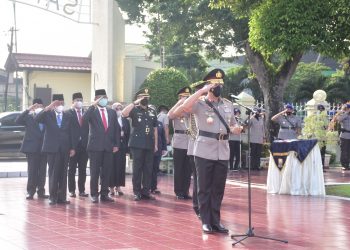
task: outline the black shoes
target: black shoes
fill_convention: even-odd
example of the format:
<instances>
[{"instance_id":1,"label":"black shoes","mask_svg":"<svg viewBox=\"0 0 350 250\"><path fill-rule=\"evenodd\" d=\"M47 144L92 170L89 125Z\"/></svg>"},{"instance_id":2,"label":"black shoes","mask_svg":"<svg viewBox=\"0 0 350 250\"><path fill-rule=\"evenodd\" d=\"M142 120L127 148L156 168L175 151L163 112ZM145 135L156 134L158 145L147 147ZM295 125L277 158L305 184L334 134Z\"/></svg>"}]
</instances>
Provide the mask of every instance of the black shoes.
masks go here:
<instances>
[{"instance_id":1,"label":"black shoes","mask_svg":"<svg viewBox=\"0 0 350 250\"><path fill-rule=\"evenodd\" d=\"M90 198L93 204L94 203L98 203L98 196L91 196Z\"/></svg>"},{"instance_id":2,"label":"black shoes","mask_svg":"<svg viewBox=\"0 0 350 250\"><path fill-rule=\"evenodd\" d=\"M114 202L114 199L110 197L107 195L101 195L100 199L102 203L103 202Z\"/></svg>"},{"instance_id":3,"label":"black shoes","mask_svg":"<svg viewBox=\"0 0 350 250\"><path fill-rule=\"evenodd\" d=\"M49 195L43 194L38 194L38 198L41 199L48 199L49 197Z\"/></svg>"},{"instance_id":4,"label":"black shoes","mask_svg":"<svg viewBox=\"0 0 350 250\"><path fill-rule=\"evenodd\" d=\"M348 167L342 167L343 172L344 171L346 171L350 170L350 168Z\"/></svg>"},{"instance_id":5,"label":"black shoes","mask_svg":"<svg viewBox=\"0 0 350 250\"><path fill-rule=\"evenodd\" d=\"M135 194L134 197L134 201L140 201L142 198L141 194Z\"/></svg>"},{"instance_id":6,"label":"black shoes","mask_svg":"<svg viewBox=\"0 0 350 250\"><path fill-rule=\"evenodd\" d=\"M33 200L33 195L28 193L26 195L26 200Z\"/></svg>"},{"instance_id":7,"label":"black shoes","mask_svg":"<svg viewBox=\"0 0 350 250\"><path fill-rule=\"evenodd\" d=\"M117 190L116 195L121 196L125 194L121 191L118 191Z\"/></svg>"},{"instance_id":8,"label":"black shoes","mask_svg":"<svg viewBox=\"0 0 350 250\"><path fill-rule=\"evenodd\" d=\"M193 210L194 208L195 213L199 220L200 219L201 219L200 213L198 208L194 207Z\"/></svg>"},{"instance_id":9,"label":"black shoes","mask_svg":"<svg viewBox=\"0 0 350 250\"><path fill-rule=\"evenodd\" d=\"M70 201L68 200L57 200L57 204L61 204L66 205L70 204Z\"/></svg>"},{"instance_id":10,"label":"black shoes","mask_svg":"<svg viewBox=\"0 0 350 250\"><path fill-rule=\"evenodd\" d=\"M187 194L186 195L178 194L180 195L176 195L176 198L180 200L188 200L193 198L191 196Z\"/></svg>"},{"instance_id":11,"label":"black shoes","mask_svg":"<svg viewBox=\"0 0 350 250\"><path fill-rule=\"evenodd\" d=\"M83 197L88 197L88 194L84 192L82 192L78 194L80 195L78 196Z\"/></svg>"},{"instance_id":12,"label":"black shoes","mask_svg":"<svg viewBox=\"0 0 350 250\"><path fill-rule=\"evenodd\" d=\"M184 199L190 200L191 199L192 201L192 197L191 196L187 194L187 195L182 196L184 197Z\"/></svg>"},{"instance_id":13,"label":"black shoes","mask_svg":"<svg viewBox=\"0 0 350 250\"><path fill-rule=\"evenodd\" d=\"M222 224L217 224L219 225L212 225L212 230L215 232L227 234L229 231L229 230L225 228Z\"/></svg>"},{"instance_id":14,"label":"black shoes","mask_svg":"<svg viewBox=\"0 0 350 250\"><path fill-rule=\"evenodd\" d=\"M186 198L182 195L176 195L176 199L183 200Z\"/></svg>"},{"instance_id":15,"label":"black shoes","mask_svg":"<svg viewBox=\"0 0 350 250\"><path fill-rule=\"evenodd\" d=\"M155 200L155 197L149 194L141 194L142 199L147 200Z\"/></svg>"},{"instance_id":16,"label":"black shoes","mask_svg":"<svg viewBox=\"0 0 350 250\"><path fill-rule=\"evenodd\" d=\"M57 202L55 200L51 199L49 199L49 205L56 205Z\"/></svg>"},{"instance_id":17,"label":"black shoes","mask_svg":"<svg viewBox=\"0 0 350 250\"><path fill-rule=\"evenodd\" d=\"M205 233L209 234L213 233L213 231L212 227L208 224L203 224L202 227L202 231Z\"/></svg>"},{"instance_id":18,"label":"black shoes","mask_svg":"<svg viewBox=\"0 0 350 250\"><path fill-rule=\"evenodd\" d=\"M157 189L151 191L152 194L156 194L157 195L162 193Z\"/></svg>"},{"instance_id":19,"label":"black shoes","mask_svg":"<svg viewBox=\"0 0 350 250\"><path fill-rule=\"evenodd\" d=\"M75 192L70 192L69 195L69 197L73 198L77 197L76 196Z\"/></svg>"}]
</instances>

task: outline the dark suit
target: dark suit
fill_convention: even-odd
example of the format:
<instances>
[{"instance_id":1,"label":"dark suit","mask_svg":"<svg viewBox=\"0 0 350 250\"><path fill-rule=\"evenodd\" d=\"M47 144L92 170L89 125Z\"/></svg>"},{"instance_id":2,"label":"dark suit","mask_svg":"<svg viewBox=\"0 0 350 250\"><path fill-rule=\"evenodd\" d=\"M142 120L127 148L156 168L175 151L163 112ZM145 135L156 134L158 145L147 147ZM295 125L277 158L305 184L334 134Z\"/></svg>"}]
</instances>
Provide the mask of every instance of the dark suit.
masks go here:
<instances>
[{"instance_id":1,"label":"dark suit","mask_svg":"<svg viewBox=\"0 0 350 250\"><path fill-rule=\"evenodd\" d=\"M121 141L119 150L114 155L114 163L112 169L110 183L110 187L116 187L125 186L125 182L126 160L126 155L129 151L128 142L129 142L130 132L130 123L128 119L123 117L122 118L122 124L121 128L117 119L117 125L119 126L121 133L122 136L120 138Z\"/></svg>"},{"instance_id":2,"label":"dark suit","mask_svg":"<svg viewBox=\"0 0 350 250\"><path fill-rule=\"evenodd\" d=\"M87 122L82 121L82 123L80 126L78 115L75 109L73 108L68 111L72 116L72 133L74 148L77 150L74 156L70 158L69 162L68 177L68 189L70 193L75 193L76 187L75 177L76 171L77 166L78 168L78 185L79 193L85 192L86 172L88 158L87 149L86 151L87 146L89 130L89 126ZM85 112L82 108L82 116Z\"/></svg>"},{"instance_id":3,"label":"dark suit","mask_svg":"<svg viewBox=\"0 0 350 250\"><path fill-rule=\"evenodd\" d=\"M49 167L49 184L50 200L57 202L66 202L67 182L67 172L69 157L69 151L74 148L72 140L72 128L71 124L72 118L71 114L66 112L62 112L62 120L61 127L57 126L56 111L41 111L35 118L35 120L45 125L44 142L43 140L42 152L47 153L47 159Z\"/></svg>"},{"instance_id":4,"label":"dark suit","mask_svg":"<svg viewBox=\"0 0 350 250\"><path fill-rule=\"evenodd\" d=\"M87 148L90 160L90 192L91 196L98 196L98 181L100 176L101 191L100 192L101 196L108 196L109 178L113 162L113 147L120 147L120 128L117 123L117 116L115 111L105 107L105 115L108 115L108 126L107 131L105 131L100 112L95 106L90 106L83 116L83 120L89 124L89 134Z\"/></svg>"},{"instance_id":5,"label":"dark suit","mask_svg":"<svg viewBox=\"0 0 350 250\"><path fill-rule=\"evenodd\" d=\"M45 195L46 170L47 162L46 154L41 152L44 134L44 128L41 129L38 122L34 120L34 115L30 114L28 109L20 114L16 121L17 124L25 126L25 133L20 151L26 154L28 166L28 172L27 193L31 195L31 196L35 194L36 191L39 196Z\"/></svg>"}]
</instances>

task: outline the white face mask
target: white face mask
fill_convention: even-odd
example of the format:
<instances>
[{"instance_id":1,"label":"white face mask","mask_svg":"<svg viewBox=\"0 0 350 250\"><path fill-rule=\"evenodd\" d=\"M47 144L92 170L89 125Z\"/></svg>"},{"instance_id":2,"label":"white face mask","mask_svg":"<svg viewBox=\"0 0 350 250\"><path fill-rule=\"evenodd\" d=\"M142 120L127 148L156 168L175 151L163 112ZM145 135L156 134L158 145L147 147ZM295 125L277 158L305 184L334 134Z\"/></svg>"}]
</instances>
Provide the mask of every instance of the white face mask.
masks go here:
<instances>
[{"instance_id":1,"label":"white face mask","mask_svg":"<svg viewBox=\"0 0 350 250\"><path fill-rule=\"evenodd\" d=\"M75 108L79 109L82 108L83 104L81 101L76 101L74 104Z\"/></svg>"},{"instance_id":2,"label":"white face mask","mask_svg":"<svg viewBox=\"0 0 350 250\"><path fill-rule=\"evenodd\" d=\"M120 117L122 116L122 111L120 110L117 111L117 116Z\"/></svg>"},{"instance_id":3,"label":"white face mask","mask_svg":"<svg viewBox=\"0 0 350 250\"><path fill-rule=\"evenodd\" d=\"M36 114L40 113L43 109L44 108L36 108L34 111L35 115Z\"/></svg>"},{"instance_id":4,"label":"white face mask","mask_svg":"<svg viewBox=\"0 0 350 250\"><path fill-rule=\"evenodd\" d=\"M63 105L58 105L60 106L56 106L55 110L57 113L61 113L62 112L64 108Z\"/></svg>"}]
</instances>

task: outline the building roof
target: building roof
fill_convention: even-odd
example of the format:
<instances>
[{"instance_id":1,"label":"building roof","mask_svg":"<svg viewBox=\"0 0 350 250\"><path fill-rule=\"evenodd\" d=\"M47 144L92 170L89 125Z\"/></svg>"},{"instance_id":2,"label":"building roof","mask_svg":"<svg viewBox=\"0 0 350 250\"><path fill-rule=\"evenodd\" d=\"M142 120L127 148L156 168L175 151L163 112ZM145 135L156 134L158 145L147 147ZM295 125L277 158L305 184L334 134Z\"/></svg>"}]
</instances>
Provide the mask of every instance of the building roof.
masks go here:
<instances>
[{"instance_id":1,"label":"building roof","mask_svg":"<svg viewBox=\"0 0 350 250\"><path fill-rule=\"evenodd\" d=\"M31 69L42 70L68 71L87 72L91 72L91 58L87 57L62 56L52 55L32 54L24 53L14 53L9 56L5 64L5 68L10 71Z\"/></svg>"}]
</instances>

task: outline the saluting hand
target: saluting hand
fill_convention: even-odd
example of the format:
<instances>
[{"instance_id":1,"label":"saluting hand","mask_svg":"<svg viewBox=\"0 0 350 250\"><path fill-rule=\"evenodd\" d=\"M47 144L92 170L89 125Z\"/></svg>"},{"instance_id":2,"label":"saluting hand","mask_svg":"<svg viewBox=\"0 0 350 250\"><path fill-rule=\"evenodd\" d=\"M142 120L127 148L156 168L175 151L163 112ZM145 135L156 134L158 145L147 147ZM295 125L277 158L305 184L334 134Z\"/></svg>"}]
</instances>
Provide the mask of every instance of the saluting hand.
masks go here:
<instances>
[{"instance_id":1,"label":"saluting hand","mask_svg":"<svg viewBox=\"0 0 350 250\"><path fill-rule=\"evenodd\" d=\"M61 101L57 100L54 101L44 109L46 111L53 110L57 105L58 107L58 103L59 105Z\"/></svg>"},{"instance_id":2,"label":"saluting hand","mask_svg":"<svg viewBox=\"0 0 350 250\"><path fill-rule=\"evenodd\" d=\"M139 98L133 102L135 104L133 105L138 105L141 101L142 100L146 97L141 97Z\"/></svg>"},{"instance_id":3,"label":"saluting hand","mask_svg":"<svg viewBox=\"0 0 350 250\"><path fill-rule=\"evenodd\" d=\"M73 157L75 154L76 153L74 149L71 149L70 151L70 155L69 153L70 157Z\"/></svg>"},{"instance_id":4,"label":"saluting hand","mask_svg":"<svg viewBox=\"0 0 350 250\"><path fill-rule=\"evenodd\" d=\"M210 91L210 89L214 88L216 85L217 84L212 83L210 84L205 85L201 90L200 90L202 94L206 93Z\"/></svg>"},{"instance_id":5,"label":"saluting hand","mask_svg":"<svg viewBox=\"0 0 350 250\"><path fill-rule=\"evenodd\" d=\"M103 97L102 95L101 97L92 102L91 105L96 107L99 102Z\"/></svg>"},{"instance_id":6,"label":"saluting hand","mask_svg":"<svg viewBox=\"0 0 350 250\"><path fill-rule=\"evenodd\" d=\"M113 147L112 151L113 149L113 153L115 153L119 151L119 148L117 147Z\"/></svg>"},{"instance_id":7,"label":"saluting hand","mask_svg":"<svg viewBox=\"0 0 350 250\"><path fill-rule=\"evenodd\" d=\"M35 110L38 106L38 104L36 103L28 107L28 110L31 111Z\"/></svg>"}]
</instances>

